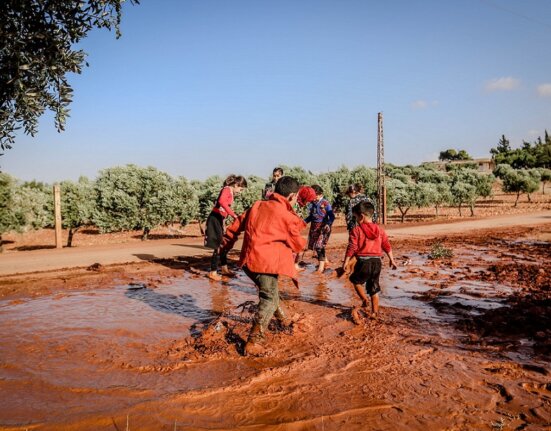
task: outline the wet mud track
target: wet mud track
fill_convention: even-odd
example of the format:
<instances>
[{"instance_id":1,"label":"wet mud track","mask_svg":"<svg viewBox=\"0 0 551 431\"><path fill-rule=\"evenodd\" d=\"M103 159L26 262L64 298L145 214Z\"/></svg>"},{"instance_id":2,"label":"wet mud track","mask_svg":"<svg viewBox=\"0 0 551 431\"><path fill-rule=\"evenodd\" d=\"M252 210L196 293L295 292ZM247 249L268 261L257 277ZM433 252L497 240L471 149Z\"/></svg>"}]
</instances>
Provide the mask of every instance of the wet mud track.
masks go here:
<instances>
[{"instance_id":1,"label":"wet mud track","mask_svg":"<svg viewBox=\"0 0 551 431\"><path fill-rule=\"evenodd\" d=\"M439 240L454 253L453 259L433 260L428 258L433 241L412 239L393 244L401 266L397 271L384 270L381 319L372 320L361 314L361 325L351 322L351 306L359 304L347 278L338 279L328 271L323 277L314 273L314 262L309 258L298 291L288 282L281 283L284 303L295 322L288 328L272 322L265 356L258 358L241 356L257 298L254 286L243 273L222 283L209 283L205 278L206 262L157 262L172 268L172 277L143 282L122 277L109 284L79 286L73 289L52 289L36 296L4 297L0 302L0 429L81 430L126 430L188 430L195 429L312 430L368 429L381 430L538 430L551 428L551 389L549 300L550 244L533 240L534 230L520 229L474 238L452 235ZM343 250L332 249L328 258L338 263Z\"/></svg>"}]
</instances>

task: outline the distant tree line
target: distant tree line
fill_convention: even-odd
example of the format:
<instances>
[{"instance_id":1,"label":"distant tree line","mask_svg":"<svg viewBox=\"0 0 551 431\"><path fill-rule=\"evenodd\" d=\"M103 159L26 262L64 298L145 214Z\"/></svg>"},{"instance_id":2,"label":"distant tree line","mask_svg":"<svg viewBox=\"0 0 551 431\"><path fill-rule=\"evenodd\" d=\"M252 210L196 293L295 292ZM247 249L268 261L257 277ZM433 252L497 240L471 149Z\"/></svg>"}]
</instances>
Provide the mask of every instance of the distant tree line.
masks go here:
<instances>
[{"instance_id":1,"label":"distant tree line","mask_svg":"<svg viewBox=\"0 0 551 431\"><path fill-rule=\"evenodd\" d=\"M503 134L495 148L491 148L490 152L494 161L497 165L502 164L506 164L516 169L544 168L551 169L551 139L546 129L544 138L538 137L536 141L532 143L523 140L521 148L512 149L510 142Z\"/></svg>"},{"instance_id":2,"label":"distant tree line","mask_svg":"<svg viewBox=\"0 0 551 431\"><path fill-rule=\"evenodd\" d=\"M212 176L203 181L189 180L184 177L174 177L155 168L127 165L102 170L94 181L82 176L78 181L61 181L62 224L68 231L68 247L72 243L74 235L84 226L95 226L102 232L113 232L129 230L141 230L143 240L147 239L150 231L158 226L179 223L184 226L193 220L203 222L207 217L222 185L223 177ZM498 165L494 175L480 172L468 167L460 167L448 172L439 169L434 165L429 163L418 166L401 166L386 164L387 204L390 211L398 209L402 223L411 209L433 207L436 217L443 206L457 206L460 216L467 207L474 216L477 199L490 197L496 177L501 178L504 192L517 194L517 198L524 193L529 195L551 180L551 171L547 169L516 169L504 164ZM35 181L21 182L7 174L0 172L0 245L2 233L53 227L53 197L51 185ZM304 185L320 184L328 201L332 202L336 212L344 212L349 201L344 192L349 184L360 183L369 196L376 198L376 171L361 165L353 169L342 167L334 171L317 174L299 167L283 166L285 173L298 179ZM259 199L267 179L256 176L248 176L248 189L236 197L234 209L239 214Z\"/></svg>"}]
</instances>

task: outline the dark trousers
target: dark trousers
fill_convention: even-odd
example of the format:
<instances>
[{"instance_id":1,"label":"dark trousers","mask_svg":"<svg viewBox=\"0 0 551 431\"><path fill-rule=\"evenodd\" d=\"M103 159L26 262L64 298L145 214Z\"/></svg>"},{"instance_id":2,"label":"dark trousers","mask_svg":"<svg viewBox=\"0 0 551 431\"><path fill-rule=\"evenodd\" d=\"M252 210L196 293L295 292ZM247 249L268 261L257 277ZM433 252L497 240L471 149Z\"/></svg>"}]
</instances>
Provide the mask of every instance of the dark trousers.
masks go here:
<instances>
[{"instance_id":1,"label":"dark trousers","mask_svg":"<svg viewBox=\"0 0 551 431\"><path fill-rule=\"evenodd\" d=\"M326 259L326 253L325 248L321 248L323 249L317 249L316 251L317 257L319 261L325 261Z\"/></svg>"},{"instance_id":2,"label":"dark trousers","mask_svg":"<svg viewBox=\"0 0 551 431\"><path fill-rule=\"evenodd\" d=\"M228 264L227 263L227 252L223 252L219 254L218 255L218 250L215 249L211 258L210 268L212 272L217 271L219 264L223 266Z\"/></svg>"}]
</instances>

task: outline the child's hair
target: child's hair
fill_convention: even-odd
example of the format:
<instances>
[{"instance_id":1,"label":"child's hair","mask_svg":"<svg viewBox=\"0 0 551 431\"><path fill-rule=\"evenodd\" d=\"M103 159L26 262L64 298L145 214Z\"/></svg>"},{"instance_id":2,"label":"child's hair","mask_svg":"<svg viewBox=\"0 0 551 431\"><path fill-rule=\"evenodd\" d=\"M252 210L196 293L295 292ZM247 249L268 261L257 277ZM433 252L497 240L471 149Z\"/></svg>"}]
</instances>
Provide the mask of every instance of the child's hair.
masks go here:
<instances>
[{"instance_id":1,"label":"child's hair","mask_svg":"<svg viewBox=\"0 0 551 431\"><path fill-rule=\"evenodd\" d=\"M349 185L345 193L346 195L350 195L354 193L363 193L363 187L361 184L357 183L351 185Z\"/></svg>"},{"instance_id":2,"label":"child's hair","mask_svg":"<svg viewBox=\"0 0 551 431\"><path fill-rule=\"evenodd\" d=\"M352 213L359 216L364 215L370 217L372 217L374 213L375 209L373 204L369 202L363 201L355 205L352 209Z\"/></svg>"},{"instance_id":3,"label":"child's hair","mask_svg":"<svg viewBox=\"0 0 551 431\"><path fill-rule=\"evenodd\" d=\"M275 187L275 192L287 198L291 193L297 193L299 189L299 185L298 181L294 178L289 176L284 176L280 178Z\"/></svg>"},{"instance_id":4,"label":"child's hair","mask_svg":"<svg viewBox=\"0 0 551 431\"><path fill-rule=\"evenodd\" d=\"M277 167L273 169L273 174L277 173L278 171L283 177L284 173L284 172L282 168L281 167Z\"/></svg>"},{"instance_id":5,"label":"child's hair","mask_svg":"<svg viewBox=\"0 0 551 431\"><path fill-rule=\"evenodd\" d=\"M248 187L247 186L247 180L242 176L237 176L232 174L228 176L224 182L224 186L236 186L244 188Z\"/></svg>"},{"instance_id":6,"label":"child's hair","mask_svg":"<svg viewBox=\"0 0 551 431\"><path fill-rule=\"evenodd\" d=\"M323 195L323 189L318 185L311 185L312 189L315 191L316 195Z\"/></svg>"}]
</instances>

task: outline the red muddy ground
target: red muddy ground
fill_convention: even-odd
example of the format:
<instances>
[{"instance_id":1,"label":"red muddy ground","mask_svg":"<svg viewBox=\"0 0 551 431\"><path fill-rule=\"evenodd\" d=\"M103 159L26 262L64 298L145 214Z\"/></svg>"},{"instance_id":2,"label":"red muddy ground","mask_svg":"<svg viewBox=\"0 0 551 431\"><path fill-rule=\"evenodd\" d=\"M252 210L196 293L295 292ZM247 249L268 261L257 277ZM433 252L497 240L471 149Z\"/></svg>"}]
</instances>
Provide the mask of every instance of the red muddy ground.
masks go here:
<instances>
[{"instance_id":1,"label":"red muddy ground","mask_svg":"<svg viewBox=\"0 0 551 431\"><path fill-rule=\"evenodd\" d=\"M385 270L382 280L384 289L382 318L376 322L363 317L361 326L352 324L349 308L357 302L349 282L331 275L318 276L309 257L298 292L290 283L282 282L282 297L297 323L286 329L273 323L268 338L269 351L263 358L242 357L241 353L257 298L253 284L242 273L220 284L205 281L206 260L171 260L12 277L0 283L0 429L81 430L126 430L150 430L231 429L267 430L364 430L551 430L551 316L549 225L478 231L474 234L451 234L438 239L455 253L452 259L431 261L427 256L435 239L401 239L393 243L401 267L396 271ZM328 257L334 262L341 260L342 248L331 249Z\"/></svg>"}]
</instances>

